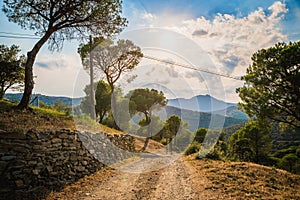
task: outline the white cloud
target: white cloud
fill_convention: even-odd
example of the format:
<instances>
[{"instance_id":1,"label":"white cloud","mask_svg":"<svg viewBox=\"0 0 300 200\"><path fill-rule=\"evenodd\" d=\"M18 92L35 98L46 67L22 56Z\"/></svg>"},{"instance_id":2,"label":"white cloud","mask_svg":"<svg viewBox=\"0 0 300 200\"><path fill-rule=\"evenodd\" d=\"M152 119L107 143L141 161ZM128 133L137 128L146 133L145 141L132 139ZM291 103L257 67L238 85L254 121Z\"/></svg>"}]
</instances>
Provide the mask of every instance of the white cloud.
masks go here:
<instances>
[{"instance_id":1,"label":"white cloud","mask_svg":"<svg viewBox=\"0 0 300 200\"><path fill-rule=\"evenodd\" d=\"M84 95L83 90L84 86L88 83L88 76L83 70L81 64L80 57L76 54L72 54L57 53L53 54L45 54L38 57L36 63L34 67L34 73L36 76L35 80L34 80L36 84L34 90L35 93L39 93L52 95L73 96L77 97Z\"/></svg>"},{"instance_id":2,"label":"white cloud","mask_svg":"<svg viewBox=\"0 0 300 200\"><path fill-rule=\"evenodd\" d=\"M197 45L207 53L214 64L214 69L210 65L206 65L206 70L214 71L236 77L244 75L247 67L251 64L251 57L253 53L262 48L268 48L278 42L287 41L287 35L283 34L280 28L280 22L288 11L285 4L280 2L275 2L267 9L271 12L269 14L261 8L260 8L244 17L237 17L227 14L218 14L212 19L207 19L202 16L196 19L187 19L182 15L171 15L167 16L167 13L161 15L145 14L146 18L151 20L141 22L144 27L159 27L164 29L182 34L186 37L197 43ZM238 97L235 93L235 88L241 86L242 82L229 79L221 78L224 88L217 88L217 80L210 78L212 80L206 80L207 87L217 95L217 97L223 98L221 93L227 92L227 101L239 101ZM179 55L188 55L180 52L187 51L188 48L185 44L181 43L177 51ZM200 83L199 79L190 77L189 74L189 80L193 83L189 84L195 88ZM200 57L196 55L187 59L192 63L198 63ZM167 36L169 43L173 42L174 46L179 43L171 37ZM151 41L157 41L157 38L152 38L147 35L146 40Z\"/></svg>"}]
</instances>

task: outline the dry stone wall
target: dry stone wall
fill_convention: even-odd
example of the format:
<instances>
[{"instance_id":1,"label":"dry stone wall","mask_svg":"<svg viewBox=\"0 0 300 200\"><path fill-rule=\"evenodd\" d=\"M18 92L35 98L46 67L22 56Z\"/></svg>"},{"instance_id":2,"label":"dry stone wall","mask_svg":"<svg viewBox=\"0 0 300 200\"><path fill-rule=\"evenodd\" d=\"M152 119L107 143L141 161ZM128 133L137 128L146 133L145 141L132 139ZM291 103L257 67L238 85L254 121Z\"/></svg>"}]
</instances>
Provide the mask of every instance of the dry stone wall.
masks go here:
<instances>
[{"instance_id":1,"label":"dry stone wall","mask_svg":"<svg viewBox=\"0 0 300 200\"><path fill-rule=\"evenodd\" d=\"M30 131L24 134L0 133L0 199L39 199L49 191L53 190L57 190L69 183L75 182L80 178L95 172L107 165L114 163L131 156L135 150L134 145L134 138L129 135L117 135L119 134L109 135L104 133L90 134L92 133L64 130L58 131L45 131L41 132L35 131Z\"/></svg>"}]
</instances>

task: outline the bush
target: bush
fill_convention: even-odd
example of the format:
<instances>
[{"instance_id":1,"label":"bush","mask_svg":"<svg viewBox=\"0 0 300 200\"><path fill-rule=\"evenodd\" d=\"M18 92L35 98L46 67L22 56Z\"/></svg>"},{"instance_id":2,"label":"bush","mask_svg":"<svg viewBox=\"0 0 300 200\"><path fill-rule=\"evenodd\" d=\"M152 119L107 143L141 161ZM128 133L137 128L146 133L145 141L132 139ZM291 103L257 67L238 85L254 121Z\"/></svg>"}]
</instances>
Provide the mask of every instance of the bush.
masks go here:
<instances>
[{"instance_id":1,"label":"bush","mask_svg":"<svg viewBox=\"0 0 300 200\"><path fill-rule=\"evenodd\" d=\"M201 144L198 142L194 142L190 144L185 151L184 155L185 153L185 155L189 155L199 152L200 148L201 148Z\"/></svg>"}]
</instances>

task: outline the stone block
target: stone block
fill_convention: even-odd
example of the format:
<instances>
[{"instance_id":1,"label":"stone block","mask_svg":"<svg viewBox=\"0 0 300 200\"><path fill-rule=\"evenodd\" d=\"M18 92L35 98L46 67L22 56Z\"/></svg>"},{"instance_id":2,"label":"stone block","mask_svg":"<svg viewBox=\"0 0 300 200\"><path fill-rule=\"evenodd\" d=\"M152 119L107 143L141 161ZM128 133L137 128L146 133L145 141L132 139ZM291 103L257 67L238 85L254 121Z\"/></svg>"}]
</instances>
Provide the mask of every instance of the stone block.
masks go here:
<instances>
[{"instance_id":1,"label":"stone block","mask_svg":"<svg viewBox=\"0 0 300 200\"><path fill-rule=\"evenodd\" d=\"M24 184L23 180L16 180L15 183L18 188L21 187L25 186L24 185Z\"/></svg>"},{"instance_id":2,"label":"stone block","mask_svg":"<svg viewBox=\"0 0 300 200\"><path fill-rule=\"evenodd\" d=\"M10 155L8 156L2 156L1 159L3 161L10 161L15 159L16 157L17 156Z\"/></svg>"}]
</instances>

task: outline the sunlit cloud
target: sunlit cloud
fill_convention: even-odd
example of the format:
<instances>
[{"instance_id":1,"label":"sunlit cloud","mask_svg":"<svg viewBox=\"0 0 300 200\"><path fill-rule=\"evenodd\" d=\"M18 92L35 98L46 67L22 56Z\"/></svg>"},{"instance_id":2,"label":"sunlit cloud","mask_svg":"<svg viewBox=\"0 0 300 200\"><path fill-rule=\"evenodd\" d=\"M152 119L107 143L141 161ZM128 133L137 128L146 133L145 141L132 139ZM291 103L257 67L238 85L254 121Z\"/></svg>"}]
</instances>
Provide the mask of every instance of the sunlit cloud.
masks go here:
<instances>
[{"instance_id":1,"label":"sunlit cloud","mask_svg":"<svg viewBox=\"0 0 300 200\"><path fill-rule=\"evenodd\" d=\"M142 20L136 23L136 28L155 27L161 28L181 34L193 41L208 54L215 67L201 63L202 68L235 77L239 77L244 75L247 67L251 64L251 57L258 49L267 48L278 42L287 41L288 37L281 30L280 24L288 10L284 3L278 1L270 5L267 10L259 8L245 16L240 16L223 13L216 14L212 19L208 19L202 16L193 19L187 19L185 14L164 13L159 15L148 13L139 13L144 17L140 17ZM205 76L200 78L191 76L191 71L185 77L189 79L191 86L199 86L204 77L207 88L220 98L225 98L221 96L225 93L228 101L235 102L240 100L235 92L236 88L242 85L241 81L218 77L218 81L212 76L203 75ZM179 44L177 53L183 55L187 55L188 46L184 43L177 41L169 35L165 36L161 35L160 37L168 38L170 44L173 40L173 46ZM189 56L188 60L196 66L198 62L196 58L200 59L199 55ZM145 38L150 43L156 44L157 40L157 36L152 38L149 34ZM217 81L225 86L218 88ZM167 43L165 39L160 43ZM201 89L194 88L197 92ZM179 62L175 58L174 62ZM171 72L172 68L167 69ZM172 77L171 73L167 74Z\"/></svg>"}]
</instances>

